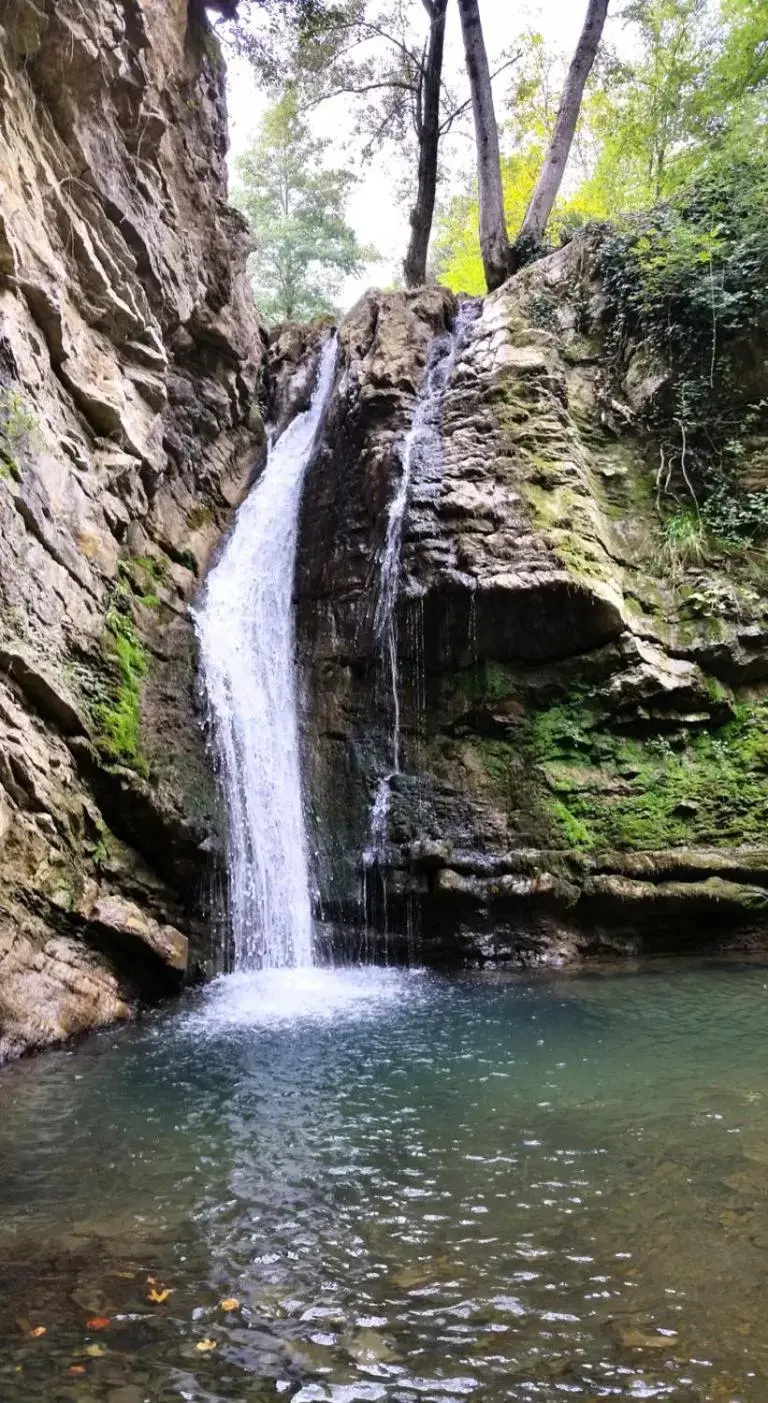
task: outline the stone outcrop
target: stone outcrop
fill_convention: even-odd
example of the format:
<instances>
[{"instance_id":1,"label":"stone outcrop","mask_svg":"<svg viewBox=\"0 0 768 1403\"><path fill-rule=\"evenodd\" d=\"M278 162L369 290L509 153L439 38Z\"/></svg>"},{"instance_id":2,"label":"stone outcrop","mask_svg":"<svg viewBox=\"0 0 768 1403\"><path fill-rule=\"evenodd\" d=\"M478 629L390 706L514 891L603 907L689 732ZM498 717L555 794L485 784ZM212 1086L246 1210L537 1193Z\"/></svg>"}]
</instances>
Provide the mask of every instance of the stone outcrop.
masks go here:
<instances>
[{"instance_id":1,"label":"stone outcrop","mask_svg":"<svg viewBox=\"0 0 768 1403\"><path fill-rule=\"evenodd\" d=\"M217 810L195 710L194 652L188 605L211 549L248 481L264 435L253 400L260 369L261 334L245 274L246 238L241 218L226 205L226 118L221 57L200 0L0 0L0 932L0 1058L130 1014L136 997L156 997L211 961L211 936L203 913Z\"/></svg>"},{"instance_id":2,"label":"stone outcrop","mask_svg":"<svg viewBox=\"0 0 768 1403\"><path fill-rule=\"evenodd\" d=\"M402 471L402 447L428 363L457 312L452 297L441 290L366 296L340 327L341 376L305 499L299 591L300 631L306 704L308 782L321 909L338 928L367 926L369 943L388 929L389 950L418 930L423 957L460 960L562 960L596 952L763 939L768 929L768 740L768 612L762 556L732 553L682 564L668 549L657 499L658 447L641 431L636 406L659 386L641 348L628 357L621 386L607 374L605 304L596 270L599 234L578 240L522 272L478 306L452 369L441 409L442 449L415 460L404 536L397 622L404 763L392 774L393 703L373 619L387 513ZM371 814L384 777L386 825L371 833Z\"/></svg>"}]
</instances>

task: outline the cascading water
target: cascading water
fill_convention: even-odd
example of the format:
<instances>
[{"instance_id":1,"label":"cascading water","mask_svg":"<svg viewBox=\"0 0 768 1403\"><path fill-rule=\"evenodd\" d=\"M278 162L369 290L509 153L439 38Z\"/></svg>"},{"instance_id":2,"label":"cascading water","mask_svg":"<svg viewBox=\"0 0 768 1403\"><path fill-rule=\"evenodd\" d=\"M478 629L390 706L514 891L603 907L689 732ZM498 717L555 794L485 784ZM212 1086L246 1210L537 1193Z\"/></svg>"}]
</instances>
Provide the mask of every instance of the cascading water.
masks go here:
<instances>
[{"instance_id":1,"label":"cascading water","mask_svg":"<svg viewBox=\"0 0 768 1403\"><path fill-rule=\"evenodd\" d=\"M398 655L397 602L400 584L403 534L413 475L428 467L433 477L442 452L441 416L445 392L459 351L464 343L468 329L478 316L479 306L471 301L461 302L452 331L433 342L424 384L417 400L411 426L404 439L401 452L402 470L396 491L389 505L385 539L381 557L379 584L374 619L374 632L378 650L387 678L392 720L389 772L380 779L372 805L369 841L363 853L364 888L363 899L367 904L365 873L383 857L386 842L392 781L401 771L401 726Z\"/></svg>"},{"instance_id":2,"label":"cascading water","mask_svg":"<svg viewBox=\"0 0 768 1403\"><path fill-rule=\"evenodd\" d=\"M312 916L300 765L293 592L300 502L305 475L333 385L338 347L332 337L321 351L316 383L309 408L297 416L271 448L263 474L238 513L234 529L194 611L205 688L228 820L229 901L235 964L238 970L307 966L313 963Z\"/></svg>"}]
</instances>

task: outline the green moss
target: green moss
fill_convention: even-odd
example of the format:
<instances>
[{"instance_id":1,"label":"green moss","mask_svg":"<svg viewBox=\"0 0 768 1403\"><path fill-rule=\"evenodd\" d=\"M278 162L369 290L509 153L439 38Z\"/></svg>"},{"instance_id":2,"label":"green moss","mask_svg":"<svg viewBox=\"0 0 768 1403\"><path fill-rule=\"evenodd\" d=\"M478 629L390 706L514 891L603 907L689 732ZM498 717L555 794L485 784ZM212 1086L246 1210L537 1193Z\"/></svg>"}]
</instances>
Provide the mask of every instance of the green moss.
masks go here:
<instances>
[{"instance_id":1,"label":"green moss","mask_svg":"<svg viewBox=\"0 0 768 1403\"><path fill-rule=\"evenodd\" d=\"M559 826L575 847L638 850L693 844L716 846L764 842L768 826L768 700L742 702L731 720L713 730L649 738L627 737L612 731L609 718L578 689L566 701L541 710L529 719L522 744L526 757L536 767Z\"/></svg>"},{"instance_id":2,"label":"green moss","mask_svg":"<svg viewBox=\"0 0 768 1403\"><path fill-rule=\"evenodd\" d=\"M137 556L132 559L133 566L151 579L158 583L164 583L168 577L168 565L166 560L151 556Z\"/></svg>"},{"instance_id":3,"label":"green moss","mask_svg":"<svg viewBox=\"0 0 768 1403\"><path fill-rule=\"evenodd\" d=\"M564 803L556 799L549 804L549 815L552 826L558 830L564 846L580 850L588 850L595 846L594 835L584 822L574 816Z\"/></svg>"},{"instance_id":4,"label":"green moss","mask_svg":"<svg viewBox=\"0 0 768 1403\"><path fill-rule=\"evenodd\" d=\"M191 550L185 550L175 554L174 557L177 563L197 576L199 568L197 558Z\"/></svg>"},{"instance_id":5,"label":"green moss","mask_svg":"<svg viewBox=\"0 0 768 1403\"><path fill-rule=\"evenodd\" d=\"M0 390L0 476L17 480L21 478L23 457L32 450L39 435L39 423L27 406L25 397L21 391L2 386Z\"/></svg>"},{"instance_id":6,"label":"green moss","mask_svg":"<svg viewBox=\"0 0 768 1403\"><path fill-rule=\"evenodd\" d=\"M480 663L455 676L455 690L462 696L471 701L490 699L498 699L510 696L515 690L515 674L511 668L492 660L488 660Z\"/></svg>"},{"instance_id":7,"label":"green moss","mask_svg":"<svg viewBox=\"0 0 768 1403\"><path fill-rule=\"evenodd\" d=\"M187 524L191 530L196 531L216 520L215 519L215 513L212 507L201 504L197 504L189 510L186 517Z\"/></svg>"},{"instance_id":8,"label":"green moss","mask_svg":"<svg viewBox=\"0 0 768 1403\"><path fill-rule=\"evenodd\" d=\"M685 846L732 846L764 843L768 827L768 697L741 699L731 719L706 731L685 730L654 736L629 735L616 730L612 719L582 683L553 703L528 709L525 722L512 740L504 740L475 735L465 736L461 742L478 760L490 794L507 816L511 829L536 845L585 851L605 849L636 851ZM730 693L714 679L709 683L713 701L731 701Z\"/></svg>"},{"instance_id":9,"label":"green moss","mask_svg":"<svg viewBox=\"0 0 768 1403\"><path fill-rule=\"evenodd\" d=\"M168 567L166 560L145 556L124 558L119 564L119 578L113 594L113 601L124 612L130 612L131 598L136 598L145 608L160 609L161 602L155 587L164 585L167 581Z\"/></svg>"},{"instance_id":10,"label":"green moss","mask_svg":"<svg viewBox=\"0 0 768 1403\"><path fill-rule=\"evenodd\" d=\"M107 614L105 648L110 666L109 684L107 697L93 707L97 746L108 760L127 765L142 774L147 774L148 764L141 751L140 739L141 719L141 684L148 671L148 658L145 648L136 634L132 618L114 605Z\"/></svg>"}]
</instances>

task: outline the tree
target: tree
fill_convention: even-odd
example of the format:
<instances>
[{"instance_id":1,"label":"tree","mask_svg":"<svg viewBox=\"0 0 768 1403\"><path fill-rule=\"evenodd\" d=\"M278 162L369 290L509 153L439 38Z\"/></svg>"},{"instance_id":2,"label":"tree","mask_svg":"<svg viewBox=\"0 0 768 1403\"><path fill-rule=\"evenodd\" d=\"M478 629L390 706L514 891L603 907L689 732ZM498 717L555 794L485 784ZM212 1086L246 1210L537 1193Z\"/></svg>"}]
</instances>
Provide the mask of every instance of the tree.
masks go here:
<instances>
[{"instance_id":1,"label":"tree","mask_svg":"<svg viewBox=\"0 0 768 1403\"><path fill-rule=\"evenodd\" d=\"M289 57L293 47L299 42L308 46L321 41L328 27L355 5L356 0L286 0L206 0L206 8L219 14L224 22L221 34L227 46L235 53L248 59L268 86L276 92L286 87L286 76L290 71Z\"/></svg>"},{"instance_id":2,"label":"tree","mask_svg":"<svg viewBox=\"0 0 768 1403\"><path fill-rule=\"evenodd\" d=\"M635 28L639 50L638 59L618 67L594 104L595 134L599 150L592 183L595 191L601 190L609 211L613 214L647 207L673 194L682 177L680 161L687 162L695 149L695 109L701 105L708 82L708 74L718 48L716 14L709 0L631 0L623 15Z\"/></svg>"},{"instance_id":3,"label":"tree","mask_svg":"<svg viewBox=\"0 0 768 1403\"><path fill-rule=\"evenodd\" d=\"M329 142L314 139L298 114L295 91L290 90L265 114L256 143L237 163L239 183L233 198L247 218L256 246L249 262L256 300L266 320L309 319L321 313L332 312L343 276L359 273L371 251L360 247L345 217L345 203L353 177L347 170L326 168L323 162Z\"/></svg>"},{"instance_id":4,"label":"tree","mask_svg":"<svg viewBox=\"0 0 768 1403\"><path fill-rule=\"evenodd\" d=\"M608 8L608 0L589 0L584 25L566 79L550 143L534 190L523 221L516 245L517 249L541 246L552 209L560 188L573 141L587 79L593 66L602 35Z\"/></svg>"},{"instance_id":5,"label":"tree","mask_svg":"<svg viewBox=\"0 0 768 1403\"><path fill-rule=\"evenodd\" d=\"M388 146L401 158L406 155L413 176L405 181L409 205L410 238L403 266L406 286L415 287L426 281L428 252L435 207L441 143L454 124L469 109L469 101L455 97L442 74L447 0L389 0L385 5L373 0L347 0L324 20L321 37L316 29L311 41L300 35L291 65L306 108L341 96L350 98L356 135L363 143L363 159ZM428 21L427 34L417 20L426 14Z\"/></svg>"},{"instance_id":6,"label":"tree","mask_svg":"<svg viewBox=\"0 0 768 1403\"><path fill-rule=\"evenodd\" d=\"M499 140L494 107L491 77L477 0L458 0L467 69L470 86L476 138L480 245L487 287L490 292L503 283L509 272L509 243L506 226L501 178Z\"/></svg>"},{"instance_id":7,"label":"tree","mask_svg":"<svg viewBox=\"0 0 768 1403\"><path fill-rule=\"evenodd\" d=\"M420 66L414 109L414 122L418 146L417 191L410 217L411 234L404 264L404 279L407 287L416 287L426 281L427 258L436 200L439 147L441 133L441 99L445 22L447 0L422 0L428 14L430 23L429 36Z\"/></svg>"},{"instance_id":8,"label":"tree","mask_svg":"<svg viewBox=\"0 0 768 1403\"><path fill-rule=\"evenodd\" d=\"M415 287L426 281L426 263L435 205L441 139L466 104L458 105L442 80L447 0L391 0L383 7L365 0L347 0L325 24L322 43L299 40L292 65L306 105L310 107L339 96L350 97L355 118L355 133L363 142L363 159L388 144L401 156L408 153L416 179L407 183L411 200L409 245L403 264L406 286ZM414 21L414 13L428 18L428 31Z\"/></svg>"},{"instance_id":9,"label":"tree","mask_svg":"<svg viewBox=\"0 0 768 1403\"><path fill-rule=\"evenodd\" d=\"M566 69L562 56L547 45L539 32L531 31L521 37L512 80L505 95L504 109L509 114L502 133L501 179L507 229L519 229L531 199L553 126ZM435 269L440 279L454 291L477 294L484 290L485 283L478 239L478 199L475 190L459 193L443 206L438 217L435 242ZM559 234L563 224L594 214L602 216L603 208L585 208L582 201L572 195L568 200L559 200L549 227ZM572 158L578 157L581 164L589 154L589 144L574 143Z\"/></svg>"},{"instance_id":10,"label":"tree","mask_svg":"<svg viewBox=\"0 0 768 1403\"><path fill-rule=\"evenodd\" d=\"M400 188L409 205L410 238L403 265L406 286L415 287L427 280L427 259L440 172L440 144L456 122L468 112L472 101L454 93L444 79L443 62L447 0L316 0L239 0L238 20L225 28L236 49L251 61L263 86L283 86L289 73L299 95L299 109L305 113L329 99L350 98L343 120L351 135L360 141L363 161L387 146L408 164L408 175Z\"/></svg>"}]
</instances>

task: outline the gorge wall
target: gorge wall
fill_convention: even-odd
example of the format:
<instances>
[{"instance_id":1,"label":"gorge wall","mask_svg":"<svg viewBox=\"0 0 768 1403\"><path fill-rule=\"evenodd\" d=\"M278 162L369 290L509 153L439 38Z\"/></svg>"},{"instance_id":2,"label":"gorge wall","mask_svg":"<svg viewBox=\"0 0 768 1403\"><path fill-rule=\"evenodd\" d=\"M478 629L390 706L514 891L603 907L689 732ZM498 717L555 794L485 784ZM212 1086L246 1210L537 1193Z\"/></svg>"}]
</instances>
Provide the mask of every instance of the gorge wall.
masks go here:
<instances>
[{"instance_id":1,"label":"gorge wall","mask_svg":"<svg viewBox=\"0 0 768 1403\"><path fill-rule=\"evenodd\" d=\"M600 234L586 235L521 273L469 312L439 411L439 449L414 457L396 609L402 763L393 767L393 696L374 622L388 514L402 471L403 444L435 353L445 353L458 308L446 290L366 295L339 328L340 372L306 483L297 588L307 796L318 909L330 938L356 953L388 951L455 963L564 961L597 952L763 943L768 925L768 605L762 552L721 552L682 562L669 552L658 496L659 447L642 428L644 405L663 389L663 374L640 346L628 351L619 384L608 368L606 303L598 272ZM189 602L260 458L265 438L258 407L263 370L277 428L308 400L322 327L281 327L267 344L248 290L244 223L226 204L226 118L221 57L201 0L0 0L0 1060L130 1015L133 1008L215 968L223 945L208 899L220 849L218 800L201 733ZM764 441L749 442L740 469L760 491L768 484ZM748 376L768 396L766 357L752 348Z\"/></svg>"},{"instance_id":2,"label":"gorge wall","mask_svg":"<svg viewBox=\"0 0 768 1403\"><path fill-rule=\"evenodd\" d=\"M156 996L211 962L212 942L205 901L217 803L195 714L194 651L187 606L210 550L249 477L263 437L255 400L262 336L245 275L246 239L243 223L226 204L226 119L221 55L199 0L0 0L0 925L0 1059L127 1015L136 997Z\"/></svg>"},{"instance_id":3,"label":"gorge wall","mask_svg":"<svg viewBox=\"0 0 768 1403\"><path fill-rule=\"evenodd\" d=\"M340 327L342 374L305 497L299 604L307 716L307 761L320 903L329 922L367 932L367 946L398 953L416 932L426 959L560 961L588 954L762 942L768 929L768 610L763 553L728 551L680 564L667 547L658 492L659 447L640 428L647 399L663 391L663 373L639 346L626 355L620 384L609 374L599 232L576 241L521 273L483 302L456 359L442 406L442 453L415 464L404 536L398 622L404 762L390 780L386 829L371 863L371 812L381 780L391 767L392 705L373 624L388 505L402 470L402 445L433 343L456 318L453 297L441 290L366 296ZM768 483L764 441L756 440L741 465L754 488ZM768 387L767 362L752 354L749 372Z\"/></svg>"}]
</instances>

